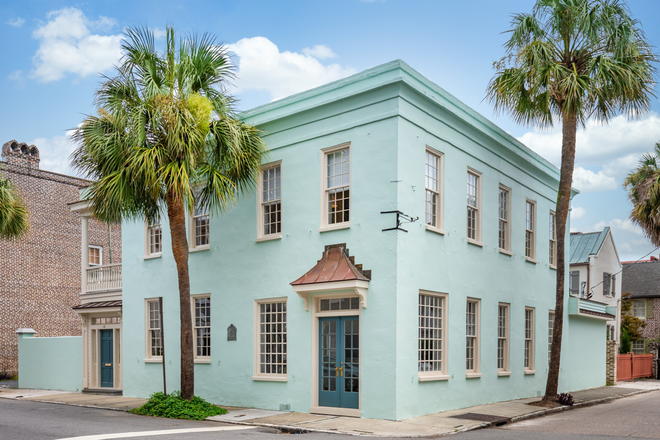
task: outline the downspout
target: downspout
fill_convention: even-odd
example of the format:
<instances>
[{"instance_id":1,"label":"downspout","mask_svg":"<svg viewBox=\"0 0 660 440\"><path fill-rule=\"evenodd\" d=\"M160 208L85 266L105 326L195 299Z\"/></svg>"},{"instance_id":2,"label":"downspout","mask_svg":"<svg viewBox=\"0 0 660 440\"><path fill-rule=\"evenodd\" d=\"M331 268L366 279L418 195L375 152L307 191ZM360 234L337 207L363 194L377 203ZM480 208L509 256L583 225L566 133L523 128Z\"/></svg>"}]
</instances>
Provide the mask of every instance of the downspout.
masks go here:
<instances>
[{"instance_id":1,"label":"downspout","mask_svg":"<svg viewBox=\"0 0 660 440\"><path fill-rule=\"evenodd\" d=\"M592 263L592 258L593 257L589 256L589 262L587 265L587 287L586 292L587 300L589 297L589 293L591 292L590 287L590 267Z\"/></svg>"}]
</instances>

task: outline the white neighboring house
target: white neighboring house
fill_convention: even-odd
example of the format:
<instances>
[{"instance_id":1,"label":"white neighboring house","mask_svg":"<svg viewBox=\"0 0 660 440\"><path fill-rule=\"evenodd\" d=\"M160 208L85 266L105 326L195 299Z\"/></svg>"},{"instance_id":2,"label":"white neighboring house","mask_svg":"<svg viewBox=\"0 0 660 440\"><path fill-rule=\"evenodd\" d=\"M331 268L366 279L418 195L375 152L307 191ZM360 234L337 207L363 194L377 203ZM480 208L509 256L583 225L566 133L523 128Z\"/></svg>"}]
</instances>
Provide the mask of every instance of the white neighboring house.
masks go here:
<instances>
[{"instance_id":1,"label":"white neighboring house","mask_svg":"<svg viewBox=\"0 0 660 440\"><path fill-rule=\"evenodd\" d=\"M622 265L609 227L605 227L602 231L586 233L574 232L570 233L570 275L568 280L570 295L606 304L611 307L616 307L616 321L607 321L608 339L618 341L620 330L620 300L622 285Z\"/></svg>"}]
</instances>

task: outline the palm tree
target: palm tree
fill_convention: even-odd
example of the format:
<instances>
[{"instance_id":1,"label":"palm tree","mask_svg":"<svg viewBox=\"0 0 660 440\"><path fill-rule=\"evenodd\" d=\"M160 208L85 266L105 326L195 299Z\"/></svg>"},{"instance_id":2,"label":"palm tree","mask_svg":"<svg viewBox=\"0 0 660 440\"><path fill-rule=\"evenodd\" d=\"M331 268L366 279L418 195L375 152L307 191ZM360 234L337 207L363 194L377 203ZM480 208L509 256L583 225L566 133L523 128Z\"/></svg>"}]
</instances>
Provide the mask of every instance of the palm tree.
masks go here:
<instances>
[{"instance_id":1,"label":"palm tree","mask_svg":"<svg viewBox=\"0 0 660 440\"><path fill-rule=\"evenodd\" d=\"M628 196L633 206L630 216L631 221L639 226L654 246L660 246L660 142L657 142L653 153L647 153L642 156L638 168L630 173L624 182L624 186L628 192Z\"/></svg>"},{"instance_id":2,"label":"palm tree","mask_svg":"<svg viewBox=\"0 0 660 440\"><path fill-rule=\"evenodd\" d=\"M555 402L558 384L563 318L565 264L564 258L566 224L570 200L576 148L576 133L578 126L583 127L587 119L592 117L604 123L621 111L633 117L649 109L650 98L653 94L656 58L637 21L631 17L627 6L619 0L537 0L531 14L521 13L513 16L509 40L505 44L506 56L495 64L496 73L487 87L487 99L494 104L496 111L506 111L519 123L549 128L560 121L562 128L562 148L560 178L556 205L557 237L557 270L555 319L549 371L543 404L551 406Z\"/></svg>"},{"instance_id":3,"label":"palm tree","mask_svg":"<svg viewBox=\"0 0 660 440\"><path fill-rule=\"evenodd\" d=\"M28 212L11 181L0 176L0 238L9 239L13 239L20 238L26 234L29 227L28 218Z\"/></svg>"},{"instance_id":4,"label":"palm tree","mask_svg":"<svg viewBox=\"0 0 660 440\"><path fill-rule=\"evenodd\" d=\"M161 211L166 211L169 221L173 255L177 266L181 328L181 397L190 401L194 394L194 366L186 217L197 206L207 206L211 212L220 213L231 207L240 193L255 188L260 165L267 149L260 136L260 131L237 118L232 108L232 98L224 91L224 85L233 75L224 46L217 44L209 34L187 36L176 42L174 30L168 26L165 54L159 54L155 49L153 32L144 28L129 28L122 44L123 55L114 78L107 78L96 93L97 116L88 116L73 137L79 145L72 155L73 166L93 181L88 193L94 215L101 221L114 222L129 219L152 221L159 217Z\"/></svg>"}]
</instances>

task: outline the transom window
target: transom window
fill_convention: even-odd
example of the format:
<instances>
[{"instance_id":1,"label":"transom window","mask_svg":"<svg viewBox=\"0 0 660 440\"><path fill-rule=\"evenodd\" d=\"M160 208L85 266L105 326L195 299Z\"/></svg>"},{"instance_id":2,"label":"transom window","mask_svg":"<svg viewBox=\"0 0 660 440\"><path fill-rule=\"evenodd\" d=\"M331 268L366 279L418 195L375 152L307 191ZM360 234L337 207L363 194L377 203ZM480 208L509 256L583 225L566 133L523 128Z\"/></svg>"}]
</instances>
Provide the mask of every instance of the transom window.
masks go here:
<instances>
[{"instance_id":1,"label":"transom window","mask_svg":"<svg viewBox=\"0 0 660 440\"><path fill-rule=\"evenodd\" d=\"M193 324L195 335L195 358L209 358L211 354L211 318L210 297L194 297L194 315Z\"/></svg>"},{"instance_id":2,"label":"transom window","mask_svg":"<svg viewBox=\"0 0 660 440\"><path fill-rule=\"evenodd\" d=\"M524 368L527 370L534 370L534 310L529 308L525 310L525 335L524 358Z\"/></svg>"},{"instance_id":3,"label":"transom window","mask_svg":"<svg viewBox=\"0 0 660 440\"><path fill-rule=\"evenodd\" d=\"M162 224L161 219L159 214L153 221L148 224L148 254L158 254L162 252Z\"/></svg>"},{"instance_id":4,"label":"transom window","mask_svg":"<svg viewBox=\"0 0 660 440\"><path fill-rule=\"evenodd\" d=\"M350 149L346 148L342 150L326 153L326 189L327 211L327 221L328 225L349 222L350 218Z\"/></svg>"},{"instance_id":5,"label":"transom window","mask_svg":"<svg viewBox=\"0 0 660 440\"><path fill-rule=\"evenodd\" d=\"M535 259L535 230L534 226L535 218L535 204L527 199L526 206L526 224L525 247L525 256L530 259Z\"/></svg>"},{"instance_id":6,"label":"transom window","mask_svg":"<svg viewBox=\"0 0 660 440\"><path fill-rule=\"evenodd\" d=\"M121 323L121 318L119 317L106 317L104 318L94 318L94 323L97 325L113 324L117 324Z\"/></svg>"},{"instance_id":7,"label":"transom window","mask_svg":"<svg viewBox=\"0 0 660 440\"><path fill-rule=\"evenodd\" d=\"M278 164L263 170L261 178L262 178L261 204L263 227L262 232L263 236L268 236L281 233L281 214L282 210L281 189L281 165Z\"/></svg>"},{"instance_id":8,"label":"transom window","mask_svg":"<svg viewBox=\"0 0 660 440\"><path fill-rule=\"evenodd\" d=\"M322 299L320 301L320 311L341 310L359 310L359 298L355 297L351 298L344 298Z\"/></svg>"},{"instance_id":9,"label":"transom window","mask_svg":"<svg viewBox=\"0 0 660 440\"><path fill-rule=\"evenodd\" d=\"M555 313L552 311L549 312L548 325L548 362L550 361L553 336L554 325Z\"/></svg>"},{"instance_id":10,"label":"transom window","mask_svg":"<svg viewBox=\"0 0 660 440\"><path fill-rule=\"evenodd\" d=\"M480 237L479 224L480 220L479 215L479 176L471 171L468 171L467 176L467 237L472 240L479 241Z\"/></svg>"},{"instance_id":11,"label":"transom window","mask_svg":"<svg viewBox=\"0 0 660 440\"><path fill-rule=\"evenodd\" d=\"M510 215L510 190L500 185L499 192L499 248L502 250L510 251L510 225L509 221Z\"/></svg>"},{"instance_id":12,"label":"transom window","mask_svg":"<svg viewBox=\"0 0 660 440\"><path fill-rule=\"evenodd\" d=\"M283 376L287 375L287 305L286 301L258 302L259 328L259 343L258 366L257 375L278 375Z\"/></svg>"},{"instance_id":13,"label":"transom window","mask_svg":"<svg viewBox=\"0 0 660 440\"><path fill-rule=\"evenodd\" d=\"M479 372L479 332L478 323L479 303L475 300L468 300L466 306L466 372Z\"/></svg>"},{"instance_id":14,"label":"transom window","mask_svg":"<svg viewBox=\"0 0 660 440\"><path fill-rule=\"evenodd\" d=\"M426 152L425 175L426 199L426 224L433 227L442 228L441 193L441 157L428 150Z\"/></svg>"},{"instance_id":15,"label":"transom window","mask_svg":"<svg viewBox=\"0 0 660 440\"><path fill-rule=\"evenodd\" d=\"M557 264L556 258L557 256L557 251L556 228L556 214L551 211L549 215L549 265L555 267Z\"/></svg>"},{"instance_id":16,"label":"transom window","mask_svg":"<svg viewBox=\"0 0 660 440\"><path fill-rule=\"evenodd\" d=\"M210 222L209 209L208 205L202 205L197 203L193 212L194 238L195 247L208 246L210 243Z\"/></svg>"},{"instance_id":17,"label":"transom window","mask_svg":"<svg viewBox=\"0 0 660 440\"><path fill-rule=\"evenodd\" d=\"M646 300L644 299L634 299L633 302L633 315L636 317L644 319L646 318Z\"/></svg>"},{"instance_id":18,"label":"transom window","mask_svg":"<svg viewBox=\"0 0 660 440\"><path fill-rule=\"evenodd\" d=\"M89 266L97 266L102 265L102 249L100 246L96 246L90 245L89 248Z\"/></svg>"},{"instance_id":19,"label":"transom window","mask_svg":"<svg viewBox=\"0 0 660 440\"><path fill-rule=\"evenodd\" d=\"M148 345L147 358L162 357L162 341L161 332L160 309L159 300L147 301L148 311Z\"/></svg>"},{"instance_id":20,"label":"transom window","mask_svg":"<svg viewBox=\"0 0 660 440\"><path fill-rule=\"evenodd\" d=\"M509 371L509 309L508 305L499 304L498 309L498 334L497 357L497 367L498 371Z\"/></svg>"},{"instance_id":21,"label":"transom window","mask_svg":"<svg viewBox=\"0 0 660 440\"><path fill-rule=\"evenodd\" d=\"M445 329L446 295L439 295L419 294L419 301L418 371L420 376L424 373L446 374L445 338L444 329Z\"/></svg>"}]
</instances>

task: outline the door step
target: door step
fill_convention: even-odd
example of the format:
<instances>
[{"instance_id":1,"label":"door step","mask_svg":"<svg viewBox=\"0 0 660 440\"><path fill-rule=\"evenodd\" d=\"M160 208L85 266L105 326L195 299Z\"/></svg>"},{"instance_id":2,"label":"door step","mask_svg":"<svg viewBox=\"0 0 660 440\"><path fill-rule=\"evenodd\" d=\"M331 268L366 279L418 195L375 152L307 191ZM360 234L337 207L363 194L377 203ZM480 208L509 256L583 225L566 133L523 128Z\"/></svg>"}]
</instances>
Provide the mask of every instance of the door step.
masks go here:
<instances>
[{"instance_id":1,"label":"door step","mask_svg":"<svg viewBox=\"0 0 660 440\"><path fill-rule=\"evenodd\" d=\"M123 394L122 390L106 388L90 388L86 389L83 389L82 392L84 394L107 395L116 396L122 396Z\"/></svg>"}]
</instances>

